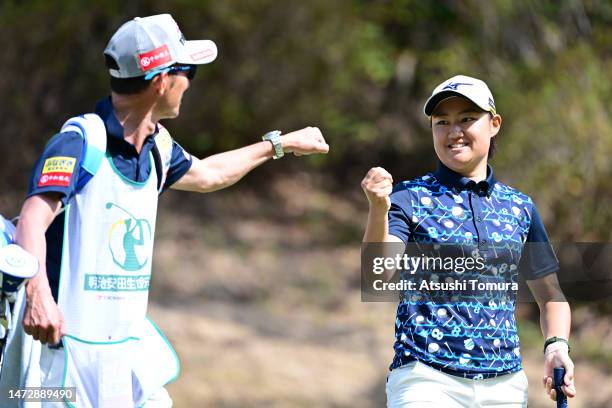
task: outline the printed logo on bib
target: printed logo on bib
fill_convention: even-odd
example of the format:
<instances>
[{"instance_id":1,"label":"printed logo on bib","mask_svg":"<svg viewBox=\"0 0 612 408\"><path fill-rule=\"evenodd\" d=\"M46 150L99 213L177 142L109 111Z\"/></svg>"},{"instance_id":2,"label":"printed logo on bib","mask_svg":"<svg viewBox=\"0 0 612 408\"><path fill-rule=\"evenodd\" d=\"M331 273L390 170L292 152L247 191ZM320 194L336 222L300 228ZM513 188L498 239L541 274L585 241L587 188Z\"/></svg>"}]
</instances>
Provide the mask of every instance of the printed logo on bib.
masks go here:
<instances>
[{"instance_id":1,"label":"printed logo on bib","mask_svg":"<svg viewBox=\"0 0 612 408\"><path fill-rule=\"evenodd\" d=\"M144 291L148 291L150 282L150 275L109 275L85 274L85 280L84 289L89 291L110 292L123 292Z\"/></svg>"},{"instance_id":2,"label":"printed logo on bib","mask_svg":"<svg viewBox=\"0 0 612 408\"><path fill-rule=\"evenodd\" d=\"M114 203L108 202L105 209L111 210L114 208L119 210L121 217L111 225L109 232L109 249L114 263L122 269L129 272L134 272L143 268L149 260L152 242L152 230L149 222L145 219L139 219L125 209Z\"/></svg>"},{"instance_id":3,"label":"printed logo on bib","mask_svg":"<svg viewBox=\"0 0 612 408\"><path fill-rule=\"evenodd\" d=\"M74 170L76 159L72 157L58 156L46 159L44 163L40 178L38 183L38 187L53 186L58 186L65 187L69 186Z\"/></svg>"}]
</instances>

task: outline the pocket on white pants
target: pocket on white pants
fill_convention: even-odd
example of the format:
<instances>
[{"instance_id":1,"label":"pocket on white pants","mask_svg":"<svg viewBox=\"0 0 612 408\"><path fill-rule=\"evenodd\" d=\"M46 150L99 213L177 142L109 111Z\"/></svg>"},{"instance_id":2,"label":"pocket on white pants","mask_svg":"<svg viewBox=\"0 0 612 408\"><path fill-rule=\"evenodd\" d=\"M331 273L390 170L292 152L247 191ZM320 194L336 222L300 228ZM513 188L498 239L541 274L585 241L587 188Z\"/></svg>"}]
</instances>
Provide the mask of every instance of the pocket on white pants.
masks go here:
<instances>
[{"instance_id":1,"label":"pocket on white pants","mask_svg":"<svg viewBox=\"0 0 612 408\"><path fill-rule=\"evenodd\" d=\"M481 406L485 408L489 406L518 408L527 406L528 398L528 381L525 372L522 370L515 373L504 375L490 379L480 380L476 385L476 393L477 399Z\"/></svg>"},{"instance_id":2,"label":"pocket on white pants","mask_svg":"<svg viewBox=\"0 0 612 408\"><path fill-rule=\"evenodd\" d=\"M398 382L406 379L406 374L409 374L409 372L413 371L418 361L413 361L401 367L394 369L389 373L387 377L386 388L386 393L388 398L393 392L396 387Z\"/></svg>"}]
</instances>

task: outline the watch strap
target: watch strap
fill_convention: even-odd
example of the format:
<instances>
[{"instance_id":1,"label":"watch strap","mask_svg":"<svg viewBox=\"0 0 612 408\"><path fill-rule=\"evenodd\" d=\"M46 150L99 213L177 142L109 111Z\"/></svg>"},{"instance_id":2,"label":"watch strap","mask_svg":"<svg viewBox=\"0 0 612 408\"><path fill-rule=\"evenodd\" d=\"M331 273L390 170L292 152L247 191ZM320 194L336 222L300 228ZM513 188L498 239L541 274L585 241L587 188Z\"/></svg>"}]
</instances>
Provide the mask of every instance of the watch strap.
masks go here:
<instances>
[{"instance_id":1,"label":"watch strap","mask_svg":"<svg viewBox=\"0 0 612 408\"><path fill-rule=\"evenodd\" d=\"M271 142L273 146L274 152L273 158L278 159L284 156L284 153L280 137L282 132L278 130L274 130L269 132L262 136L262 140Z\"/></svg>"},{"instance_id":2,"label":"watch strap","mask_svg":"<svg viewBox=\"0 0 612 408\"><path fill-rule=\"evenodd\" d=\"M569 353L571 349L570 348L569 342L567 339L560 337L554 336L552 337L547 339L544 344L544 352L546 352L546 348L550 345L556 342L562 342L566 344L567 344L568 349L568 353Z\"/></svg>"}]
</instances>

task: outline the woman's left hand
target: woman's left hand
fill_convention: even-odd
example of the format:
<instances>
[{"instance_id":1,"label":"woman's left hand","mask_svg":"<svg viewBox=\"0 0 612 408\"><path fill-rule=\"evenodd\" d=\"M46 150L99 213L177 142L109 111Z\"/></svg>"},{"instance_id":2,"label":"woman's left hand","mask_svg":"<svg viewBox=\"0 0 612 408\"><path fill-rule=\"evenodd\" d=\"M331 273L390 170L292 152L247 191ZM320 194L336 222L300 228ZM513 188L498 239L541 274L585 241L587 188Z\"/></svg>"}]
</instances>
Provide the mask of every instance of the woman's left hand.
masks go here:
<instances>
[{"instance_id":1,"label":"woman's left hand","mask_svg":"<svg viewBox=\"0 0 612 408\"><path fill-rule=\"evenodd\" d=\"M565 344L553 343L547 347L545 355L543 383L547 394L552 400L556 400L556 391L553 382L553 369L556 367L564 367L566 371L563 381L562 390L567 397L572 398L576 395L576 391L574 381L574 365L570 357Z\"/></svg>"}]
</instances>

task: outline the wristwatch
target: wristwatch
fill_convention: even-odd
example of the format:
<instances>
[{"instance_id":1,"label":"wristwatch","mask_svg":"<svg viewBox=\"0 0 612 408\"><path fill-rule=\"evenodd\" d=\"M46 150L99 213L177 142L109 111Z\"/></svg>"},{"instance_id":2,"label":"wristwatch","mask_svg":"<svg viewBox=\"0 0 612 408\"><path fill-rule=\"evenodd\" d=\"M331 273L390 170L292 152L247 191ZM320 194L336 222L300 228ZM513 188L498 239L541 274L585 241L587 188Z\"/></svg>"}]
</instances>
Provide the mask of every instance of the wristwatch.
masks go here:
<instances>
[{"instance_id":1,"label":"wristwatch","mask_svg":"<svg viewBox=\"0 0 612 408\"><path fill-rule=\"evenodd\" d=\"M278 159L283 157L284 153L280 137L282 132L278 130L274 130L269 132L262 136L262 140L266 141L270 141L273 145L274 151L273 159Z\"/></svg>"}]
</instances>

